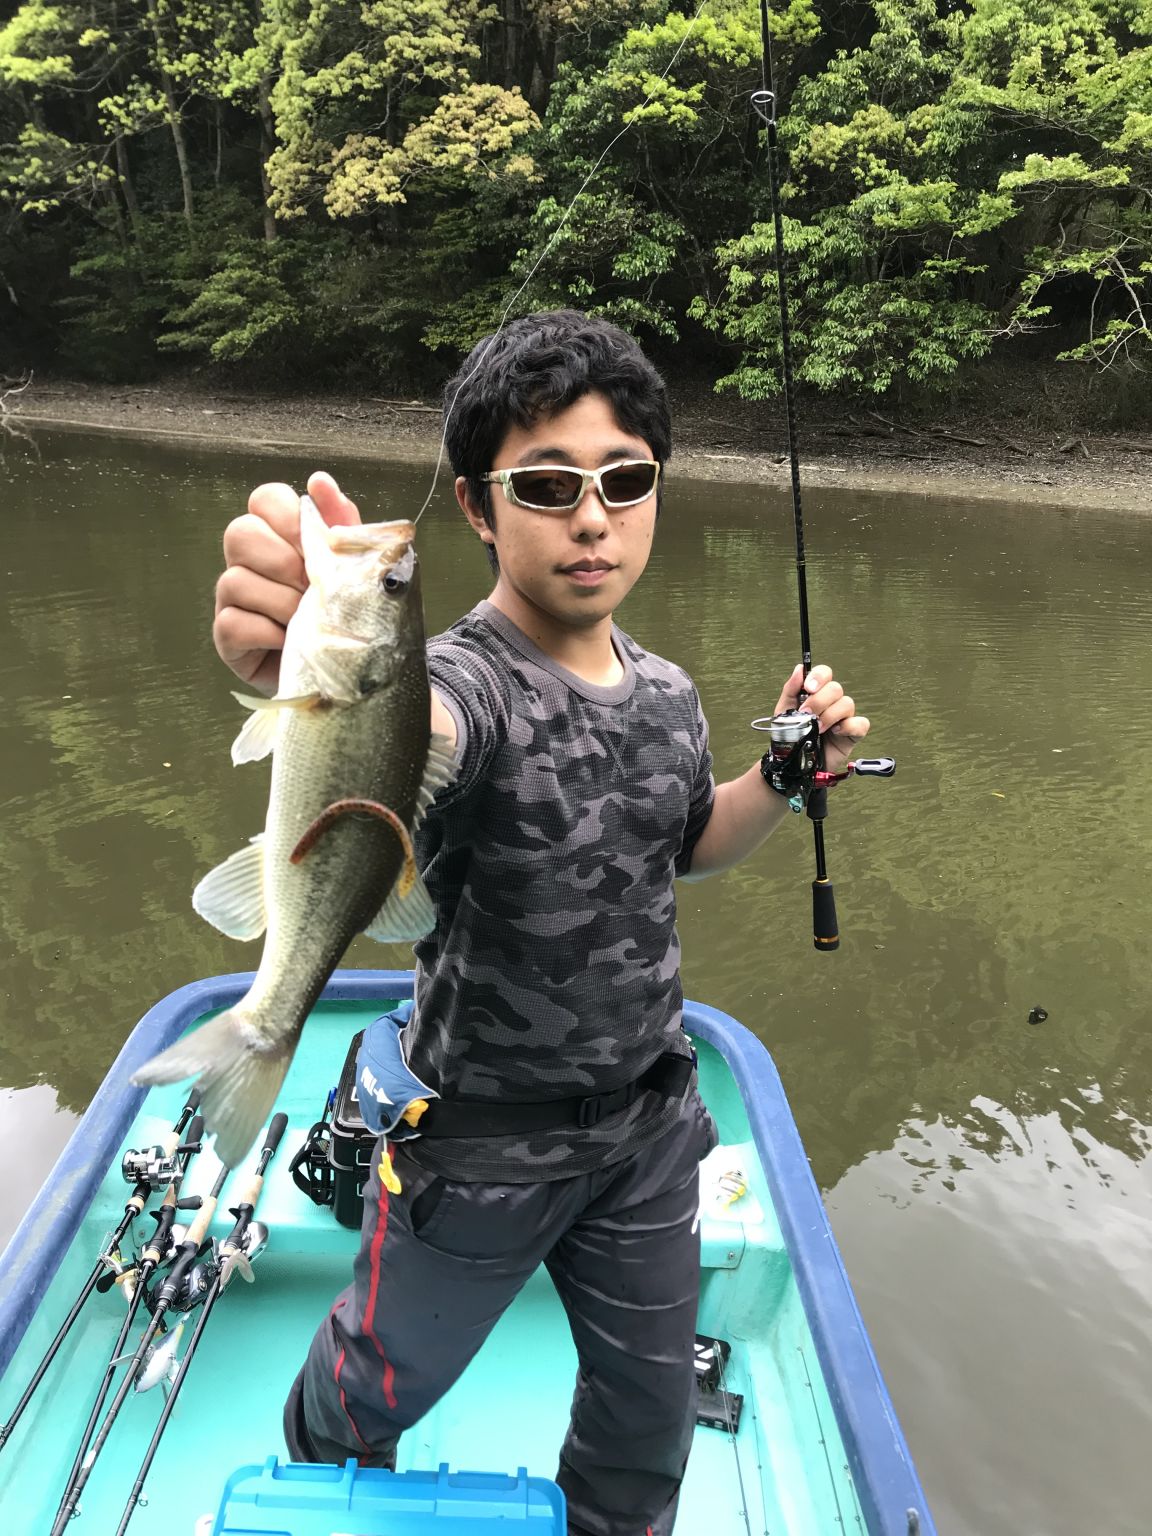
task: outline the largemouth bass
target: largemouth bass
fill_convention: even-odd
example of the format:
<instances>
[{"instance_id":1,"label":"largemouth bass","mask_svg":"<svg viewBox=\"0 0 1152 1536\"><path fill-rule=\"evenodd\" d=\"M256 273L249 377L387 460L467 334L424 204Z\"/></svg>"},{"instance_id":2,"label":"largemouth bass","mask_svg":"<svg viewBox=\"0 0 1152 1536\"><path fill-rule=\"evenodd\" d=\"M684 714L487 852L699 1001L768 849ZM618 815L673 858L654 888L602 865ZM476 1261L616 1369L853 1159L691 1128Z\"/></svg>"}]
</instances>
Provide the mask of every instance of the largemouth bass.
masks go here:
<instances>
[{"instance_id":1,"label":"largemouth bass","mask_svg":"<svg viewBox=\"0 0 1152 1536\"><path fill-rule=\"evenodd\" d=\"M411 521L328 528L307 496L301 503L301 536L309 584L286 631L278 694L272 700L237 697L253 711L232 747L233 762L250 762L274 753L265 832L201 880L192 897L195 910L227 935L247 941L267 933L258 971L249 991L238 1004L149 1061L134 1076L139 1084L171 1083L197 1074L206 1129L216 1133L216 1152L227 1166L236 1166L266 1123L309 1012L353 937L362 931L383 942L414 940L432 928L436 917L412 855L411 836L436 790L454 776L455 760L446 742L432 735L420 582Z\"/></svg>"}]
</instances>

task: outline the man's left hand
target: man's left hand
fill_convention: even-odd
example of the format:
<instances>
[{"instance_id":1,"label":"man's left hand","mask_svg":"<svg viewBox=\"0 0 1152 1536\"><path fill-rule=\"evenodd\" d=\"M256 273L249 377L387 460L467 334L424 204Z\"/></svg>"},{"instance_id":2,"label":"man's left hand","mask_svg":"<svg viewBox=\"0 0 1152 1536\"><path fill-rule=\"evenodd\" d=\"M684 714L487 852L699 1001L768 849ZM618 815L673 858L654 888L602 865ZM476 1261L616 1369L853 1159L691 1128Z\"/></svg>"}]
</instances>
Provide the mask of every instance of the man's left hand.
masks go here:
<instances>
[{"instance_id":1,"label":"man's left hand","mask_svg":"<svg viewBox=\"0 0 1152 1536\"><path fill-rule=\"evenodd\" d=\"M827 772L839 773L870 729L869 718L856 715L854 701L834 677L832 669L825 665L815 665L805 678L802 666L798 665L782 691L775 713L801 708L818 716L824 752L824 767ZM805 701L800 703L801 690L808 695Z\"/></svg>"}]
</instances>

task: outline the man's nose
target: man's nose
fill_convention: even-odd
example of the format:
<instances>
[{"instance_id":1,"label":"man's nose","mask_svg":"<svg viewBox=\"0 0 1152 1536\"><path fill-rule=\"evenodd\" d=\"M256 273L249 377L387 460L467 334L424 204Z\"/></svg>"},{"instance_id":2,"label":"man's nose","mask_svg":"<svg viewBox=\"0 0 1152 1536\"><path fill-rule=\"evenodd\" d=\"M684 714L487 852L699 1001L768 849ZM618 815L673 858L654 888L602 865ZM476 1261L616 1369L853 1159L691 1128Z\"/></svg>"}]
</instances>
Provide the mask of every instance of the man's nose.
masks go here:
<instances>
[{"instance_id":1,"label":"man's nose","mask_svg":"<svg viewBox=\"0 0 1152 1536\"><path fill-rule=\"evenodd\" d=\"M608 526L608 517L594 485L589 485L582 499L570 513L570 523L574 536L581 538L597 538L606 533Z\"/></svg>"}]
</instances>

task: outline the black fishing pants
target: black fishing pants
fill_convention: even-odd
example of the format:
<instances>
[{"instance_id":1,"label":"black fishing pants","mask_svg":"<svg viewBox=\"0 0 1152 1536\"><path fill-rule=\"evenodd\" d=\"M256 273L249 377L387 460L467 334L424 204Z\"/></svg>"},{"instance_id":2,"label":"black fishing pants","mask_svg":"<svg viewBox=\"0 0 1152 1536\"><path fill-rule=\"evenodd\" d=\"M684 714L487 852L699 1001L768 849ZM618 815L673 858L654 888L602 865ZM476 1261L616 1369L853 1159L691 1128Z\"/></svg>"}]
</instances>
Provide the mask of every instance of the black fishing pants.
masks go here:
<instances>
[{"instance_id":1,"label":"black fishing pants","mask_svg":"<svg viewBox=\"0 0 1152 1536\"><path fill-rule=\"evenodd\" d=\"M662 1138L623 1161L591 1174L532 1184L455 1183L427 1173L399 1148L394 1161L403 1191L390 1197L374 1168L365 1190L365 1214L354 1276L319 1329L285 1407L285 1436L295 1460L394 1465L396 1441L454 1384L500 1316L540 1263L545 1263L568 1317L580 1365L557 1479L568 1500L570 1536L657 1536L669 1536L695 1420L694 1340L699 1287L698 1164L716 1142L711 1120L693 1089L678 1120Z\"/></svg>"}]
</instances>

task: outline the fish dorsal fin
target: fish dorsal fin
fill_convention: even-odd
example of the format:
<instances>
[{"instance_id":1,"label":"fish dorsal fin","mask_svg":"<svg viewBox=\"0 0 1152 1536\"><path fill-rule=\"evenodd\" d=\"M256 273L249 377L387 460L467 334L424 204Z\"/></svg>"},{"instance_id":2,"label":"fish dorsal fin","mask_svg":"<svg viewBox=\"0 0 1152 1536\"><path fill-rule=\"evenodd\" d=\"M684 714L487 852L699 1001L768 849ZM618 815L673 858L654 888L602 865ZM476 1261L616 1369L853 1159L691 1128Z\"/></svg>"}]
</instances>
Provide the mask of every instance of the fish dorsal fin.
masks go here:
<instances>
[{"instance_id":1,"label":"fish dorsal fin","mask_svg":"<svg viewBox=\"0 0 1152 1536\"><path fill-rule=\"evenodd\" d=\"M193 894L193 909L225 935L241 940L257 939L267 926L264 887L263 834L259 834L245 846L207 874L197 885Z\"/></svg>"},{"instance_id":2,"label":"fish dorsal fin","mask_svg":"<svg viewBox=\"0 0 1152 1536\"><path fill-rule=\"evenodd\" d=\"M446 737L433 732L430 738L428 755L422 783L418 792L415 826L420 824L436 793L455 779L460 768L454 749Z\"/></svg>"},{"instance_id":3,"label":"fish dorsal fin","mask_svg":"<svg viewBox=\"0 0 1152 1536\"><path fill-rule=\"evenodd\" d=\"M414 941L430 931L435 923L435 912L423 880L416 874L407 892L402 894L402 881L398 882L365 933L379 942L395 942ZM435 733L431 736L424 776L417 798L417 807L412 830L419 826L436 792L455 778L458 766L454 753L446 738Z\"/></svg>"}]
</instances>

